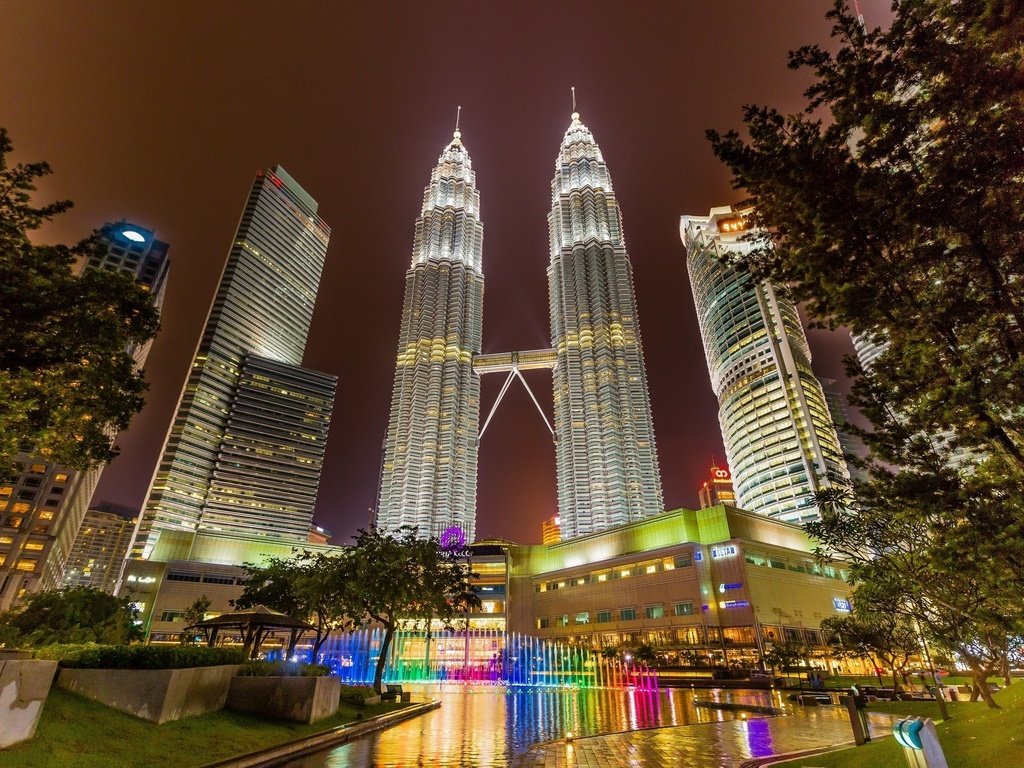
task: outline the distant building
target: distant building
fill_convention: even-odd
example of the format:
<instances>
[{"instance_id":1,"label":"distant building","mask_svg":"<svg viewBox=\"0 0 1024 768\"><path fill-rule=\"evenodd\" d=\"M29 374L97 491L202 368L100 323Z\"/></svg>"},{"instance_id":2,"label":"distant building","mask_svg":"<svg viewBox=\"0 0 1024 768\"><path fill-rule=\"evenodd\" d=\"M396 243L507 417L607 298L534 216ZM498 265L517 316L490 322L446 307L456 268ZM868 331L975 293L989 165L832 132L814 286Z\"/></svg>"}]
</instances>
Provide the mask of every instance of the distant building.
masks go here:
<instances>
[{"instance_id":1,"label":"distant building","mask_svg":"<svg viewBox=\"0 0 1024 768\"><path fill-rule=\"evenodd\" d=\"M700 508L703 509L723 505L735 506L735 494L730 473L727 468L713 465L710 470L710 476L702 485L699 491Z\"/></svg>"},{"instance_id":2,"label":"distant building","mask_svg":"<svg viewBox=\"0 0 1024 768\"><path fill-rule=\"evenodd\" d=\"M10 483L0 486L0 610L7 610L24 595L59 586L71 550L100 478L102 466L83 472L45 461L27 453L18 456L19 473ZM156 239L152 230L122 220L104 224L100 231L99 248L76 266L76 271L103 270L127 274L152 293L156 309L162 308L169 268L168 244ZM152 340L140 345L131 345L128 349L138 369L143 367L151 346Z\"/></svg>"},{"instance_id":3,"label":"distant building","mask_svg":"<svg viewBox=\"0 0 1024 768\"><path fill-rule=\"evenodd\" d=\"M755 283L748 274L722 261L727 255L742 256L758 244L750 242L746 212L726 207L712 209L708 216L683 216L680 223L681 237L687 252L687 265L712 386L719 403L719 417L729 466L732 470L738 507L788 522L808 521L819 516L814 494L825 487L849 485L849 474L822 388L811 367L811 354L796 307L769 282Z\"/></svg>"},{"instance_id":4,"label":"distant building","mask_svg":"<svg viewBox=\"0 0 1024 768\"><path fill-rule=\"evenodd\" d=\"M541 522L542 542L544 545L555 544L561 541L560 517L556 515Z\"/></svg>"},{"instance_id":5,"label":"distant building","mask_svg":"<svg viewBox=\"0 0 1024 768\"><path fill-rule=\"evenodd\" d=\"M313 544L328 544L332 537L332 532L316 524L311 524L309 531L307 541Z\"/></svg>"},{"instance_id":6,"label":"distant building","mask_svg":"<svg viewBox=\"0 0 1024 768\"><path fill-rule=\"evenodd\" d=\"M222 536L245 536L272 541L306 542L312 520L337 382L337 377L301 367L331 230L317 215L317 203L280 167L258 172L250 191L194 358L153 479L132 547L131 557L150 557L162 535L185 533L187 539L201 532Z\"/></svg>"},{"instance_id":7,"label":"distant building","mask_svg":"<svg viewBox=\"0 0 1024 768\"><path fill-rule=\"evenodd\" d=\"M65 567L62 582L63 586L89 586L112 593L116 585L122 563L128 551L137 519L138 511L112 505L99 504L90 507L85 516Z\"/></svg>"}]
</instances>

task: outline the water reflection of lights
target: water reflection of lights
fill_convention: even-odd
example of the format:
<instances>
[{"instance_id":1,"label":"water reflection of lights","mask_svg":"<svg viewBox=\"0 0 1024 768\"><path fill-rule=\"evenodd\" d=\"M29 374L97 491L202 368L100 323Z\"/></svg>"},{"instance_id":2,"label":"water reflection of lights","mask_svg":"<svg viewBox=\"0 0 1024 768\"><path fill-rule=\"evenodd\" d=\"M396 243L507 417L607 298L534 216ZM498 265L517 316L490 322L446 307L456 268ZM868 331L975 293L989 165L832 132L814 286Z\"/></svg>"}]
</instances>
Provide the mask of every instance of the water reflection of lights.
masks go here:
<instances>
[{"instance_id":1,"label":"water reflection of lights","mask_svg":"<svg viewBox=\"0 0 1024 768\"><path fill-rule=\"evenodd\" d=\"M827 727L845 734L849 727L838 708L818 708L813 712L800 710L786 718L762 719L752 715L746 722L733 713L695 708L690 690L628 691L617 689L530 688L445 683L409 686L415 700L438 696L443 702L440 709L375 735L292 763L290 768L383 768L387 766L476 766L480 768L498 768L539 742L557 742L568 765L574 765L568 733L578 746L582 738L598 734L719 721L730 729L727 743L723 742L714 749L726 749L738 758L770 755L773 744L779 745L771 730L783 719L789 731L799 730L816 735ZM722 692L717 699L769 705L774 700L768 691L735 691ZM714 698L712 691L701 691L701 698ZM714 765L731 764L705 761L691 764Z\"/></svg>"}]
</instances>

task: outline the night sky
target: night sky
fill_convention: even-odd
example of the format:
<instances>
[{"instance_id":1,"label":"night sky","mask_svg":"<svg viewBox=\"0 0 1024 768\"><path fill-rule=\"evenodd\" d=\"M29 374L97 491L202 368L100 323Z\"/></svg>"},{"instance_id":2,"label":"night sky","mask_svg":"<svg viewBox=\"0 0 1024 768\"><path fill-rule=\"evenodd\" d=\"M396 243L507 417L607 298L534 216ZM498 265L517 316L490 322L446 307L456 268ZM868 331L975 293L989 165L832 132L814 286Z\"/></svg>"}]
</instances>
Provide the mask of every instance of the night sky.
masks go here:
<instances>
[{"instance_id":1,"label":"night sky","mask_svg":"<svg viewBox=\"0 0 1024 768\"><path fill-rule=\"evenodd\" d=\"M161 330L147 363L148 405L118 441L122 453L105 472L96 499L141 506L255 171L280 162L320 204L320 214L333 230L304 364L340 377L315 521L333 530L339 543L366 523L374 500L389 406L404 282L424 186L441 150L451 138L457 104L462 106L462 137L476 169L484 227L484 352L550 347L547 298L549 188L560 140L569 123L571 84L576 87L579 111L603 150L620 204L635 284L667 508L692 505L713 456L725 457L678 234L678 218L740 199L704 138L705 129L739 127L742 104L756 102L796 111L809 76L786 69L786 54L798 45L828 40L824 1L525 3L16 2L0 0L0 121L15 142L15 161L48 160L54 170L36 199L71 198L76 206L41 234L48 241L74 242L105 221L128 218L170 243L172 264ZM556 512L554 445L522 386L511 389L484 437L479 456L478 535L539 541L541 520ZM822 376L841 377L841 356L851 350L846 334L811 333L816 368ZM550 374L538 371L525 374L551 417ZM494 373L483 378L482 423L504 379ZM888 0L862 1L869 25L885 21Z\"/></svg>"}]
</instances>

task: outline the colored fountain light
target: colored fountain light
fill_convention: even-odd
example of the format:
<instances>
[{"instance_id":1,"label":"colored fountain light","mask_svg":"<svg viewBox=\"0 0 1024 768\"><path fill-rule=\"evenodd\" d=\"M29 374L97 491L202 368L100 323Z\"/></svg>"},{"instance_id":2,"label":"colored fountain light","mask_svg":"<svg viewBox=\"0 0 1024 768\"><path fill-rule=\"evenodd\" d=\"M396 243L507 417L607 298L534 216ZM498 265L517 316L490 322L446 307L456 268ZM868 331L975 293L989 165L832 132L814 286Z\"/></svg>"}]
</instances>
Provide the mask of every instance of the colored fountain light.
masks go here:
<instances>
[{"instance_id":1,"label":"colored fountain light","mask_svg":"<svg viewBox=\"0 0 1024 768\"><path fill-rule=\"evenodd\" d=\"M605 658L593 650L498 629L438 630L407 629L396 632L389 651L383 678L384 683L449 682L537 687L612 688L657 691L659 687L656 672L645 665ZM323 646L317 662L327 666L346 683L359 684L372 682L383 639L381 629L362 629L349 633L332 635Z\"/></svg>"}]
</instances>

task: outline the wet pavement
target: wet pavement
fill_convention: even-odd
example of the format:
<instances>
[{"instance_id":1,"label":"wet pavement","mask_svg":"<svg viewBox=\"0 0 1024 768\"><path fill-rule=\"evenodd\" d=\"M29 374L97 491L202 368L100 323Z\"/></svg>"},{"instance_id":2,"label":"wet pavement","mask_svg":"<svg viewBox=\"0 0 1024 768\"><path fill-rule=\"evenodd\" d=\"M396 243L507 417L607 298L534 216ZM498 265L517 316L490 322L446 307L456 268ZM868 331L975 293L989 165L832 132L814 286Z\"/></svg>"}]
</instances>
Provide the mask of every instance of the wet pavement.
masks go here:
<instances>
[{"instance_id":1,"label":"wet pavement","mask_svg":"<svg viewBox=\"0 0 1024 768\"><path fill-rule=\"evenodd\" d=\"M738 713L694 707L692 691L676 689L654 693L606 689L540 689L450 685L414 687L414 699L440 697L442 708L382 732L287 764L291 768L377 768L407 766L512 766L520 768L643 766L699 766L731 768L750 758L848 742L852 737L845 710L838 707L797 707L785 702L789 716L764 718L752 714L744 721ZM783 704L782 694L759 691L706 691L699 691L699 698L778 706ZM562 740L570 729L576 737L570 746Z\"/></svg>"}]
</instances>

